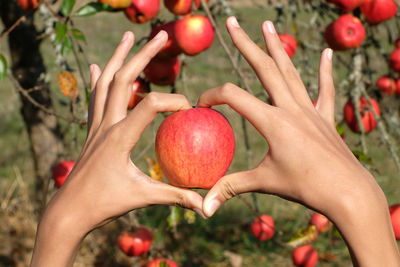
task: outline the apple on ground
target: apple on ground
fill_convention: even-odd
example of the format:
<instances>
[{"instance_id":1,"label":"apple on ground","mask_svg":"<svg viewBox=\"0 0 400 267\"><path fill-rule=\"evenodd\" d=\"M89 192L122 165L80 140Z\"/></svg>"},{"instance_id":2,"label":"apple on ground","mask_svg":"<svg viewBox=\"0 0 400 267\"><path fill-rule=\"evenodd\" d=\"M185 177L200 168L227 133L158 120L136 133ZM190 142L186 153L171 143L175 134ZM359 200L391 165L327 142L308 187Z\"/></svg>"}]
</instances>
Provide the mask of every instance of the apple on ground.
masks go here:
<instances>
[{"instance_id":1,"label":"apple on ground","mask_svg":"<svg viewBox=\"0 0 400 267\"><path fill-rule=\"evenodd\" d=\"M352 11L357 8L361 6L364 2L366 0L328 0L326 1L333 4L337 7L341 10L341 11L346 13Z\"/></svg>"},{"instance_id":2,"label":"apple on ground","mask_svg":"<svg viewBox=\"0 0 400 267\"><path fill-rule=\"evenodd\" d=\"M17 4L23 9L28 12L31 11L35 10L38 6L38 0L18 0Z\"/></svg>"},{"instance_id":3,"label":"apple on ground","mask_svg":"<svg viewBox=\"0 0 400 267\"><path fill-rule=\"evenodd\" d=\"M319 232L327 232L330 228L332 225L328 218L323 215L318 213L314 213L313 215L312 213L310 220L310 224L315 226Z\"/></svg>"},{"instance_id":4,"label":"apple on ground","mask_svg":"<svg viewBox=\"0 0 400 267\"><path fill-rule=\"evenodd\" d=\"M150 20L156 16L160 8L160 0L132 0L130 5L129 7L125 9L125 14L129 20L135 23L144 23Z\"/></svg>"},{"instance_id":5,"label":"apple on ground","mask_svg":"<svg viewBox=\"0 0 400 267\"><path fill-rule=\"evenodd\" d=\"M153 29L150 34L149 39L153 38L162 30L166 31L168 35L168 40L165 46L161 49L157 55L157 57L162 58L175 57L179 55L182 51L178 45L175 36L175 27L176 21L170 21L170 22L158 26L154 28Z\"/></svg>"},{"instance_id":6,"label":"apple on ground","mask_svg":"<svg viewBox=\"0 0 400 267\"><path fill-rule=\"evenodd\" d=\"M193 108L191 109L179 111L172 114L163 121L158 130L155 143L156 155L162 171L167 179L172 185L181 187L209 189L226 173L233 159L235 148L235 139L233 130L227 119L220 113L210 108Z\"/></svg>"},{"instance_id":7,"label":"apple on ground","mask_svg":"<svg viewBox=\"0 0 400 267\"><path fill-rule=\"evenodd\" d=\"M175 84L174 83L179 74L181 65L180 61L178 57L174 57L172 58L153 58L144 70L145 78L150 82L157 85L163 86Z\"/></svg>"},{"instance_id":8,"label":"apple on ground","mask_svg":"<svg viewBox=\"0 0 400 267\"><path fill-rule=\"evenodd\" d=\"M75 164L75 162L73 161L63 161L59 163L58 163L53 170L53 179L56 187L59 188L63 185L73 168Z\"/></svg>"},{"instance_id":9,"label":"apple on ground","mask_svg":"<svg viewBox=\"0 0 400 267\"><path fill-rule=\"evenodd\" d=\"M397 88L396 81L390 77L386 75L384 76L382 76L378 79L376 84L379 89L382 93L383 94L387 95L391 95L396 92Z\"/></svg>"},{"instance_id":10,"label":"apple on ground","mask_svg":"<svg viewBox=\"0 0 400 267\"><path fill-rule=\"evenodd\" d=\"M391 220L395 236L397 240L400 240L400 204L395 204L391 206L390 205L389 209L391 217Z\"/></svg>"},{"instance_id":11,"label":"apple on ground","mask_svg":"<svg viewBox=\"0 0 400 267\"><path fill-rule=\"evenodd\" d=\"M146 254L149 250L151 246L152 242L152 235L150 231L144 226L140 226L133 232L121 232L118 238L118 245L122 252L128 256L132 257L134 256L138 256Z\"/></svg>"},{"instance_id":12,"label":"apple on ground","mask_svg":"<svg viewBox=\"0 0 400 267\"><path fill-rule=\"evenodd\" d=\"M306 245L295 248L293 251L292 254L293 265L300 267L312 267L316 265L318 261L318 254L316 250L310 245Z\"/></svg>"},{"instance_id":13,"label":"apple on ground","mask_svg":"<svg viewBox=\"0 0 400 267\"><path fill-rule=\"evenodd\" d=\"M130 100L128 106L128 110L130 110L132 109L144 98L145 94L150 92L150 90L149 86L143 79L139 77L134 82L132 88L132 92Z\"/></svg>"},{"instance_id":14,"label":"apple on ground","mask_svg":"<svg viewBox=\"0 0 400 267\"><path fill-rule=\"evenodd\" d=\"M163 258L156 258L158 259L154 259L147 264L147 267L178 267L177 263L171 260ZM162 265L163 264L165 265Z\"/></svg>"},{"instance_id":15,"label":"apple on ground","mask_svg":"<svg viewBox=\"0 0 400 267\"><path fill-rule=\"evenodd\" d=\"M400 48L397 48L391 53L389 61L390 66L394 71L399 72L400 72Z\"/></svg>"},{"instance_id":16,"label":"apple on ground","mask_svg":"<svg viewBox=\"0 0 400 267\"><path fill-rule=\"evenodd\" d=\"M190 13L192 9L193 1L194 0L164 0L164 4L167 9L172 13L176 15L186 15ZM196 8L199 8L201 3L201 1L199 0L195 0L195 4ZM207 1L209 0L205 0L205 3L209 2Z\"/></svg>"},{"instance_id":17,"label":"apple on ground","mask_svg":"<svg viewBox=\"0 0 400 267\"><path fill-rule=\"evenodd\" d=\"M212 25L210 21L207 17L200 15L186 15L186 16L178 20L175 25L175 35L178 45L184 53L190 56L196 55L210 47L212 45L214 38L214 30Z\"/></svg>"},{"instance_id":18,"label":"apple on ground","mask_svg":"<svg viewBox=\"0 0 400 267\"><path fill-rule=\"evenodd\" d=\"M329 24L325 31L325 39L328 44L332 49L337 50L345 50L355 48L361 45L366 35L366 32L364 27L359 19L349 14L345 14L340 16L337 20Z\"/></svg>"},{"instance_id":19,"label":"apple on ground","mask_svg":"<svg viewBox=\"0 0 400 267\"><path fill-rule=\"evenodd\" d=\"M98 2L105 4L111 5L110 6L114 9L122 9L126 8L130 6L132 0L98 0Z\"/></svg>"},{"instance_id":20,"label":"apple on ground","mask_svg":"<svg viewBox=\"0 0 400 267\"><path fill-rule=\"evenodd\" d=\"M287 53L290 58L292 58L294 55L297 49L297 44L296 40L292 35L288 34L280 34L278 35L282 43L283 47Z\"/></svg>"},{"instance_id":21,"label":"apple on ground","mask_svg":"<svg viewBox=\"0 0 400 267\"><path fill-rule=\"evenodd\" d=\"M391 18L395 16L398 8L397 5L394 0L365 0L365 1L361 7L361 11L365 17L368 22L372 24L376 24L382 22Z\"/></svg>"},{"instance_id":22,"label":"apple on ground","mask_svg":"<svg viewBox=\"0 0 400 267\"><path fill-rule=\"evenodd\" d=\"M377 125L377 121L375 119L374 114L368 101L363 96L359 100L359 105L360 109L359 110L361 117L362 123L364 127L366 133L368 133L375 129ZM354 105L350 99L344 106L344 117L347 124L352 131L356 133L360 133L359 125L356 116L355 109ZM378 116L380 116L380 109L378 104L375 99L371 98L370 99L373 108Z\"/></svg>"},{"instance_id":23,"label":"apple on ground","mask_svg":"<svg viewBox=\"0 0 400 267\"><path fill-rule=\"evenodd\" d=\"M261 241L265 241L271 239L274 235L275 231L275 227L273 218L271 216L267 215L264 214L254 220L251 226L251 229L254 236Z\"/></svg>"}]
</instances>

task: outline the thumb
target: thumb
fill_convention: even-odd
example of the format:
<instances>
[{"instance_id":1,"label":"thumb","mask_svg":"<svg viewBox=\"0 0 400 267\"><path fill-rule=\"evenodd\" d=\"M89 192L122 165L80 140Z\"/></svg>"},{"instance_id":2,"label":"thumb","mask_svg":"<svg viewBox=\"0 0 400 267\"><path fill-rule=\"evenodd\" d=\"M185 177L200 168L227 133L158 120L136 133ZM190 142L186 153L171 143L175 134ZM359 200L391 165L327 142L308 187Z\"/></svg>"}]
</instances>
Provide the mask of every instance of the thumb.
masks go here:
<instances>
[{"instance_id":1,"label":"thumb","mask_svg":"<svg viewBox=\"0 0 400 267\"><path fill-rule=\"evenodd\" d=\"M263 184L263 180L267 179L262 177L262 175L258 175L258 169L251 170L230 174L220 179L210 190L206 196L203 202L203 212L206 217L211 217L216 211L223 203L237 195L248 192L259 191L264 191Z\"/></svg>"}]
</instances>

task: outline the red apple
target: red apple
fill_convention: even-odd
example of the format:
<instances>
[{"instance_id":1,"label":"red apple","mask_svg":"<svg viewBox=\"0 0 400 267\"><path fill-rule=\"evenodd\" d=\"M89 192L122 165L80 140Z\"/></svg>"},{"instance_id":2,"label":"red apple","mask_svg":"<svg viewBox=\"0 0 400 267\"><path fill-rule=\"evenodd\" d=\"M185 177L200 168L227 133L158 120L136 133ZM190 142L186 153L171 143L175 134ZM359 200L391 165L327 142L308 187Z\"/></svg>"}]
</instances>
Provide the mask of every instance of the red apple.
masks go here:
<instances>
[{"instance_id":1,"label":"red apple","mask_svg":"<svg viewBox=\"0 0 400 267\"><path fill-rule=\"evenodd\" d=\"M307 267L312 267L316 265L318 261L318 254L316 250L310 245L306 245L295 248L292 253L293 264L296 266Z\"/></svg>"},{"instance_id":2,"label":"red apple","mask_svg":"<svg viewBox=\"0 0 400 267\"><path fill-rule=\"evenodd\" d=\"M318 213L313 213L310 219L310 224L315 226L319 232L327 232L330 228L332 224L331 223L328 218L323 215Z\"/></svg>"},{"instance_id":3,"label":"red apple","mask_svg":"<svg viewBox=\"0 0 400 267\"><path fill-rule=\"evenodd\" d=\"M400 95L400 77L398 80L397 78L396 85L396 93L399 97Z\"/></svg>"},{"instance_id":4,"label":"red apple","mask_svg":"<svg viewBox=\"0 0 400 267\"><path fill-rule=\"evenodd\" d=\"M171 58L153 58L144 70L144 73L148 81L154 84L163 86L168 85L172 85L175 81L179 74L181 65L180 61L178 57Z\"/></svg>"},{"instance_id":5,"label":"red apple","mask_svg":"<svg viewBox=\"0 0 400 267\"><path fill-rule=\"evenodd\" d=\"M130 232L121 232L118 238L118 245L122 252L128 256L132 257L133 256L139 256L147 253L151 247L152 241L152 235L146 227L141 226L137 228L137 230L132 233Z\"/></svg>"},{"instance_id":6,"label":"red apple","mask_svg":"<svg viewBox=\"0 0 400 267\"><path fill-rule=\"evenodd\" d=\"M325 33L325 39L328 44L332 49L337 50L344 50L354 48L360 46L366 36L366 32L361 22L358 18L353 16L349 14L346 14L341 16L327 27Z\"/></svg>"},{"instance_id":7,"label":"red apple","mask_svg":"<svg viewBox=\"0 0 400 267\"><path fill-rule=\"evenodd\" d=\"M342 11L347 13L348 12L352 11L357 8L361 6L364 2L366 0L328 0L326 1L332 3Z\"/></svg>"},{"instance_id":8,"label":"red apple","mask_svg":"<svg viewBox=\"0 0 400 267\"><path fill-rule=\"evenodd\" d=\"M293 57L297 49L297 44L296 40L292 35L288 34L278 34L279 37L285 50L291 59Z\"/></svg>"},{"instance_id":9,"label":"red apple","mask_svg":"<svg viewBox=\"0 0 400 267\"><path fill-rule=\"evenodd\" d=\"M261 241L265 241L270 239L274 236L275 230L274 222L273 218L268 215L261 215L260 217L255 219L252 224L251 227L252 232L255 237Z\"/></svg>"},{"instance_id":10,"label":"red apple","mask_svg":"<svg viewBox=\"0 0 400 267\"><path fill-rule=\"evenodd\" d=\"M23 9L26 11L31 11L35 10L38 6L38 0L18 0L17 4Z\"/></svg>"},{"instance_id":11,"label":"red apple","mask_svg":"<svg viewBox=\"0 0 400 267\"><path fill-rule=\"evenodd\" d=\"M193 2L192 4L193 0L164 0L164 4L167 9L171 12L176 15L186 15L190 13L192 8ZM201 3L201 1L199 0L195 0L196 9L197 8L199 8ZM209 0L205 0L206 4L208 1Z\"/></svg>"},{"instance_id":12,"label":"red apple","mask_svg":"<svg viewBox=\"0 0 400 267\"><path fill-rule=\"evenodd\" d=\"M75 162L71 161L63 161L58 164L57 164L53 170L53 179L57 188L60 188L63 184L72 170L75 164Z\"/></svg>"},{"instance_id":13,"label":"red apple","mask_svg":"<svg viewBox=\"0 0 400 267\"><path fill-rule=\"evenodd\" d=\"M396 81L390 77L388 76L383 76L378 79L376 84L379 89L382 93L387 95L391 95L396 92L397 88Z\"/></svg>"},{"instance_id":14,"label":"red apple","mask_svg":"<svg viewBox=\"0 0 400 267\"><path fill-rule=\"evenodd\" d=\"M125 14L129 20L130 20L135 23L144 23L150 20L156 16L159 10L160 6L160 0L132 0L130 5L129 7L125 9Z\"/></svg>"},{"instance_id":15,"label":"red apple","mask_svg":"<svg viewBox=\"0 0 400 267\"><path fill-rule=\"evenodd\" d=\"M398 48L393 51L390 56L390 63L389 61L390 66L394 71L399 72L400 72L400 48Z\"/></svg>"},{"instance_id":16,"label":"red apple","mask_svg":"<svg viewBox=\"0 0 400 267\"><path fill-rule=\"evenodd\" d=\"M176 22L175 29L175 34L178 46L181 48L184 53L188 55L193 56L205 50L211 46L213 42L214 38L214 30L211 23L207 17L200 15L187 15L181 19Z\"/></svg>"},{"instance_id":17,"label":"red apple","mask_svg":"<svg viewBox=\"0 0 400 267\"><path fill-rule=\"evenodd\" d=\"M160 264L164 263L164 267L178 267L177 263L171 260L163 258L158 258L151 261L147 264L147 267L159 267L163 266Z\"/></svg>"},{"instance_id":18,"label":"red apple","mask_svg":"<svg viewBox=\"0 0 400 267\"><path fill-rule=\"evenodd\" d=\"M113 9L122 9L126 8L130 6L132 0L98 0L98 2L110 5Z\"/></svg>"},{"instance_id":19,"label":"red apple","mask_svg":"<svg viewBox=\"0 0 400 267\"><path fill-rule=\"evenodd\" d=\"M198 188L209 189L225 174L229 167L233 158L235 149L235 139L233 130L228 121L221 113L209 108L194 108L176 112L166 118L160 126L157 133L155 146L157 158L161 168L165 176L172 185L183 187Z\"/></svg>"},{"instance_id":20,"label":"red apple","mask_svg":"<svg viewBox=\"0 0 400 267\"><path fill-rule=\"evenodd\" d=\"M178 45L177 44L175 36L175 27L176 21L172 21L165 24L155 27L151 32L149 38L151 39L155 37L157 33L161 31L162 30L166 31L168 35L168 40L165 46L159 52L157 56L158 57L166 58L167 57L175 57L179 55L182 51Z\"/></svg>"},{"instance_id":21,"label":"red apple","mask_svg":"<svg viewBox=\"0 0 400 267\"><path fill-rule=\"evenodd\" d=\"M128 105L128 109L130 110L132 109L144 98L145 94L149 92L150 90L148 85L143 79L139 78L133 83L132 90L132 92L130 100Z\"/></svg>"},{"instance_id":22,"label":"red apple","mask_svg":"<svg viewBox=\"0 0 400 267\"><path fill-rule=\"evenodd\" d=\"M362 6L361 7L361 11L365 17L367 21L371 23L372 24L376 24L389 19L395 16L398 8L396 4L393 0L366 0Z\"/></svg>"},{"instance_id":23,"label":"red apple","mask_svg":"<svg viewBox=\"0 0 400 267\"><path fill-rule=\"evenodd\" d=\"M396 239L399 240L400 240L400 204L395 204L391 206L390 205L389 209L391 216L391 218L392 224Z\"/></svg>"},{"instance_id":24,"label":"red apple","mask_svg":"<svg viewBox=\"0 0 400 267\"><path fill-rule=\"evenodd\" d=\"M370 110L370 105L368 101L362 96L359 100L360 109L359 111L362 119L362 123L366 132L366 133L370 132L377 127L377 121L376 121L372 110ZM351 100L347 100L349 101L345 104L344 111L344 117L346 122L351 130L356 133L359 133L360 131L358 123L355 112L355 108ZM380 115L380 109L378 104L374 98L370 98L373 108L378 116Z\"/></svg>"}]
</instances>

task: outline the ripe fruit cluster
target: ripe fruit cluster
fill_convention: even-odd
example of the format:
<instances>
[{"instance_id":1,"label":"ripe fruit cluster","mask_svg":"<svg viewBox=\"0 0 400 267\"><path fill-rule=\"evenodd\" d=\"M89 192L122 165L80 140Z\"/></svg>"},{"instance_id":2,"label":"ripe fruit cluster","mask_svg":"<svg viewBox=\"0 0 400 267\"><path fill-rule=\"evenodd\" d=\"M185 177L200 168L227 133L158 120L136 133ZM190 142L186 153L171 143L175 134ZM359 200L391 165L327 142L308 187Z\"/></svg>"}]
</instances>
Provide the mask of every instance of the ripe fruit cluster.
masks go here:
<instances>
[{"instance_id":1,"label":"ripe fruit cluster","mask_svg":"<svg viewBox=\"0 0 400 267\"><path fill-rule=\"evenodd\" d=\"M400 96L400 78L395 79L392 75L383 75L377 80L376 85L383 95L391 95L395 94L399 96ZM395 47L396 47L391 54L389 58L389 65L391 69L395 72L400 73L400 38L398 38L395 42Z\"/></svg>"},{"instance_id":2,"label":"ripe fruit cluster","mask_svg":"<svg viewBox=\"0 0 400 267\"><path fill-rule=\"evenodd\" d=\"M355 48L361 45L366 35L366 32L360 19L350 14L343 14L335 21L328 25L325 32L325 40L332 49L337 50L345 50ZM386 20L393 18L396 14L398 8L394 0L326 0L333 4L343 12L346 13L359 8L367 21L371 24L377 24Z\"/></svg>"}]
</instances>

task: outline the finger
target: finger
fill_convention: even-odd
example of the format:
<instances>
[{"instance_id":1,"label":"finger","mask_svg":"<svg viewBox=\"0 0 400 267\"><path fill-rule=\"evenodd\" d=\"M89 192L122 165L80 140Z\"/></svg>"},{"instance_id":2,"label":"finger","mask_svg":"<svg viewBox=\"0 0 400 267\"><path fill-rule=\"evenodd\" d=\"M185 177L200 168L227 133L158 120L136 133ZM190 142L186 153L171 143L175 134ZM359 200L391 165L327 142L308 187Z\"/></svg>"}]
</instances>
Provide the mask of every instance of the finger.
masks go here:
<instances>
[{"instance_id":1,"label":"finger","mask_svg":"<svg viewBox=\"0 0 400 267\"><path fill-rule=\"evenodd\" d=\"M188 100L183 95L175 94L170 94L155 92L151 92L134 108L126 118L116 125L119 130L125 137L118 141L125 146L125 151L130 152L140 137L145 128L152 122L158 113L163 112L173 112L186 109L190 109L192 107Z\"/></svg>"},{"instance_id":2,"label":"finger","mask_svg":"<svg viewBox=\"0 0 400 267\"><path fill-rule=\"evenodd\" d=\"M116 49L113 55L107 64L97 82L96 89L94 105L93 120L92 124L94 128L98 127L103 118L104 110L109 88L111 82L116 72L123 64L129 52L133 45L134 41L134 36L132 32L125 32L122 38L120 43Z\"/></svg>"},{"instance_id":3,"label":"finger","mask_svg":"<svg viewBox=\"0 0 400 267\"><path fill-rule=\"evenodd\" d=\"M275 63L280 71L281 74L285 80L288 87L294 97L299 104L303 105L307 105L311 106L311 102L301 78L293 64L288 55L284 49L278 35L272 22L270 21L265 21L262 26L263 36L268 50Z\"/></svg>"},{"instance_id":4,"label":"finger","mask_svg":"<svg viewBox=\"0 0 400 267\"><path fill-rule=\"evenodd\" d=\"M167 33L164 31L160 31L152 40L143 47L140 52L130 59L128 63L119 70L115 75L106 108L104 118L104 123L110 125L114 124L126 117L128 104L130 99L133 83L154 56L164 47L168 37Z\"/></svg>"},{"instance_id":5,"label":"finger","mask_svg":"<svg viewBox=\"0 0 400 267\"><path fill-rule=\"evenodd\" d=\"M150 188L151 192L150 197L151 204L174 205L190 209L198 213L201 217L205 218L205 217L202 211L203 202L203 198L197 193L191 190L187 189L178 188L164 183L159 182L155 182Z\"/></svg>"},{"instance_id":6,"label":"finger","mask_svg":"<svg viewBox=\"0 0 400 267\"><path fill-rule=\"evenodd\" d=\"M227 83L222 86L208 90L201 95L196 106L203 107L208 107L216 105L225 104L229 105L233 109L245 118L268 140L268 136L270 132L274 127L271 126L275 120L274 111L275 107L268 105L235 85L230 83Z\"/></svg>"},{"instance_id":7,"label":"finger","mask_svg":"<svg viewBox=\"0 0 400 267\"><path fill-rule=\"evenodd\" d=\"M332 57L333 51L329 48L324 50L321 56L320 66L319 73L319 93L316 108L318 110L322 117L326 119L331 125L335 126L334 112L335 106L335 91L333 79L332 74Z\"/></svg>"},{"instance_id":8,"label":"finger","mask_svg":"<svg viewBox=\"0 0 400 267\"><path fill-rule=\"evenodd\" d=\"M206 217L211 217L220 206L225 202L233 197L243 193L252 192L270 192L274 182L274 175L270 169L264 169L257 168L252 170L235 173L228 175L220 179L210 190L204 199L203 204L203 212Z\"/></svg>"},{"instance_id":9,"label":"finger","mask_svg":"<svg viewBox=\"0 0 400 267\"><path fill-rule=\"evenodd\" d=\"M270 57L255 44L240 27L235 17L230 17L227 21L226 25L233 42L254 70L256 73L262 84L270 96L274 105L281 107L291 107L294 103L294 99L290 92L286 83L275 63L271 57Z\"/></svg>"},{"instance_id":10,"label":"finger","mask_svg":"<svg viewBox=\"0 0 400 267\"><path fill-rule=\"evenodd\" d=\"M90 131L92 123L93 118L94 106L95 94L95 90L96 84L101 74L101 70L98 65L94 64L90 65L90 78L91 88L89 101L88 110L88 131Z\"/></svg>"}]
</instances>

